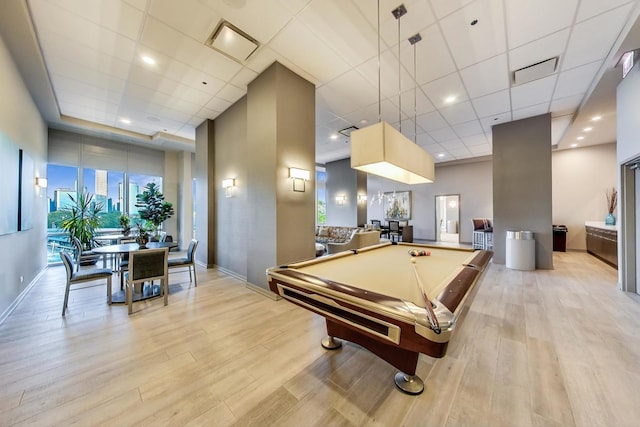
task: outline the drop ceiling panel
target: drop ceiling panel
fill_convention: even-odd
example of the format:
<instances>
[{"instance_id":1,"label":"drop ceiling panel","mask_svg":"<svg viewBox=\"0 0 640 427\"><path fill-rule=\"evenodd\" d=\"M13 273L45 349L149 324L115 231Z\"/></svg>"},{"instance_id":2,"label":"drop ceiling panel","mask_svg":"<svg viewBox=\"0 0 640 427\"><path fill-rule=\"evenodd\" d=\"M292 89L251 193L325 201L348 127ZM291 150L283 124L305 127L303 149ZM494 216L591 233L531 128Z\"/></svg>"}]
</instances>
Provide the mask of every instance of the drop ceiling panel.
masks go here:
<instances>
[{"instance_id":1,"label":"drop ceiling panel","mask_svg":"<svg viewBox=\"0 0 640 427\"><path fill-rule=\"evenodd\" d=\"M455 102L461 102L467 100L468 98L465 88L457 72L449 75L426 84L422 86L424 92L436 108L441 108L449 105L444 101L451 96L457 97Z\"/></svg>"},{"instance_id":2,"label":"drop ceiling panel","mask_svg":"<svg viewBox=\"0 0 640 427\"><path fill-rule=\"evenodd\" d=\"M487 117L510 111L511 107L510 90L504 90L499 92L473 99L471 101L479 117Z\"/></svg>"},{"instance_id":3,"label":"drop ceiling panel","mask_svg":"<svg viewBox=\"0 0 640 427\"><path fill-rule=\"evenodd\" d=\"M337 2L330 2L323 0L317 0L312 2L299 14L298 19L311 31L324 41L327 45L332 47L337 54L351 66L356 66L368 60L377 55L377 32L364 17L353 3L349 1Z\"/></svg>"},{"instance_id":4,"label":"drop ceiling panel","mask_svg":"<svg viewBox=\"0 0 640 427\"><path fill-rule=\"evenodd\" d=\"M551 112L555 115L559 115L572 114L576 112L582 101L584 97L584 94L580 94L569 97L556 99L552 101L551 106Z\"/></svg>"},{"instance_id":5,"label":"drop ceiling panel","mask_svg":"<svg viewBox=\"0 0 640 427\"><path fill-rule=\"evenodd\" d=\"M416 49L415 57L416 61L417 81L421 85L439 78L454 72L456 68L441 31L437 25L433 25L420 31L422 40L415 45ZM408 48L402 51L402 62L407 66L409 70L413 71L413 48Z\"/></svg>"},{"instance_id":6,"label":"drop ceiling panel","mask_svg":"<svg viewBox=\"0 0 640 427\"><path fill-rule=\"evenodd\" d=\"M211 8L204 6L199 0L183 0L179 1L171 0L151 0L148 14L197 41L204 43L206 39L210 36L220 21L223 17Z\"/></svg>"},{"instance_id":7,"label":"drop ceiling panel","mask_svg":"<svg viewBox=\"0 0 640 427\"><path fill-rule=\"evenodd\" d=\"M468 4L474 0L431 0L431 3L437 17L440 19L447 15L452 13Z\"/></svg>"},{"instance_id":8,"label":"drop ceiling panel","mask_svg":"<svg viewBox=\"0 0 640 427\"><path fill-rule=\"evenodd\" d=\"M460 72L463 83L464 83L470 98L476 98L509 88L509 77L506 54L502 54L487 60L473 65L461 70Z\"/></svg>"},{"instance_id":9,"label":"drop ceiling panel","mask_svg":"<svg viewBox=\"0 0 640 427\"><path fill-rule=\"evenodd\" d=\"M55 0L56 5L97 25L103 28L122 35L132 40L136 40L143 22L144 13L140 10L120 0L100 1L101 2L76 0Z\"/></svg>"},{"instance_id":10,"label":"drop ceiling panel","mask_svg":"<svg viewBox=\"0 0 640 427\"><path fill-rule=\"evenodd\" d=\"M422 133L418 133L417 139L416 142L418 145L423 146L426 150L426 147L432 146L433 144L437 144L435 140L428 134L428 133L424 132ZM438 149L440 149L439 145L438 144Z\"/></svg>"},{"instance_id":11,"label":"drop ceiling panel","mask_svg":"<svg viewBox=\"0 0 640 427\"><path fill-rule=\"evenodd\" d=\"M246 92L245 90L234 86L228 83L216 96L233 103L242 97Z\"/></svg>"},{"instance_id":12,"label":"drop ceiling panel","mask_svg":"<svg viewBox=\"0 0 640 427\"><path fill-rule=\"evenodd\" d=\"M569 43L566 56L562 64L562 70L567 70L594 61L604 59L617 38L619 30L627 20L632 5L626 5L580 23L575 26L572 32ZM598 34L598 37L588 37L592 34Z\"/></svg>"},{"instance_id":13,"label":"drop ceiling panel","mask_svg":"<svg viewBox=\"0 0 640 427\"><path fill-rule=\"evenodd\" d=\"M480 156L491 155L492 153L492 148L490 144L484 144L482 145L470 146L469 149L471 153L475 156Z\"/></svg>"},{"instance_id":14,"label":"drop ceiling panel","mask_svg":"<svg viewBox=\"0 0 640 427\"><path fill-rule=\"evenodd\" d=\"M441 27L448 45L452 52L453 58L458 68L464 68L502 53L506 51L506 40L504 28L504 13L502 0L478 0L467 5L462 9L441 20ZM471 27L470 22L475 19L479 21L477 25Z\"/></svg>"},{"instance_id":15,"label":"drop ceiling panel","mask_svg":"<svg viewBox=\"0 0 640 427\"><path fill-rule=\"evenodd\" d=\"M485 145L489 143L488 139L487 138L484 133L478 133L480 134L471 135L463 137L462 136L462 140L467 147L470 147L480 145Z\"/></svg>"},{"instance_id":16,"label":"drop ceiling panel","mask_svg":"<svg viewBox=\"0 0 640 427\"><path fill-rule=\"evenodd\" d=\"M451 153L452 153L452 150L457 150L466 149L466 147L460 139L452 139L454 140L450 140L443 142L439 143L443 148Z\"/></svg>"},{"instance_id":17,"label":"drop ceiling panel","mask_svg":"<svg viewBox=\"0 0 640 427\"><path fill-rule=\"evenodd\" d=\"M479 119L482 125L485 132L489 133L492 131L492 127L500 124L510 122L512 119L512 112L506 112L504 113L498 114L488 117Z\"/></svg>"},{"instance_id":18,"label":"drop ceiling panel","mask_svg":"<svg viewBox=\"0 0 640 427\"><path fill-rule=\"evenodd\" d=\"M470 101L466 101L447 107L441 108L440 111L443 116L448 123L452 125L457 124L464 123L473 120L478 119Z\"/></svg>"},{"instance_id":19,"label":"drop ceiling panel","mask_svg":"<svg viewBox=\"0 0 640 427\"><path fill-rule=\"evenodd\" d=\"M447 127L433 131L430 131L429 134L435 141L441 144L447 141L455 140L459 140L458 135L454 132L452 128L447 126Z\"/></svg>"},{"instance_id":20,"label":"drop ceiling panel","mask_svg":"<svg viewBox=\"0 0 640 427\"><path fill-rule=\"evenodd\" d=\"M293 20L285 29L274 38L270 46L273 50L289 60L297 64L302 68L308 70L317 80L324 81L329 81L344 73L350 69L349 65L328 46L314 34L306 29L306 27L298 20ZM313 55L308 54L313 51Z\"/></svg>"},{"instance_id":21,"label":"drop ceiling panel","mask_svg":"<svg viewBox=\"0 0 640 427\"><path fill-rule=\"evenodd\" d=\"M380 69L380 78L381 95L383 99L391 97L397 97L399 92L398 69L400 64L400 72L402 76L402 82L412 81L412 75L408 73L405 67L402 67L397 58L397 52L394 53L391 49L381 52L379 69L377 56L364 63L357 67L358 72L372 85L378 90L378 73ZM408 89L405 86L403 90Z\"/></svg>"},{"instance_id":22,"label":"drop ceiling panel","mask_svg":"<svg viewBox=\"0 0 640 427\"><path fill-rule=\"evenodd\" d=\"M515 48L568 27L572 24L578 3L578 0L565 0L561 1L553 0L538 0L534 1L512 0L505 0L507 30L509 45L509 49Z\"/></svg>"},{"instance_id":23,"label":"drop ceiling panel","mask_svg":"<svg viewBox=\"0 0 640 427\"><path fill-rule=\"evenodd\" d=\"M484 136L483 130L479 120L474 120L469 122L463 123L453 126L453 129L458 137L462 138L467 137L474 135L482 134Z\"/></svg>"},{"instance_id":24,"label":"drop ceiling panel","mask_svg":"<svg viewBox=\"0 0 640 427\"><path fill-rule=\"evenodd\" d=\"M67 96L87 97L87 96L97 100L112 103L118 103L122 95L122 91L114 91L96 87L91 85L74 80L61 75L51 74L53 86L56 93L66 93Z\"/></svg>"},{"instance_id":25,"label":"drop ceiling panel","mask_svg":"<svg viewBox=\"0 0 640 427\"><path fill-rule=\"evenodd\" d=\"M509 51L509 65L511 72L535 64L554 57L559 56L562 62L564 52L568 42L570 31L569 29L565 29L531 42Z\"/></svg>"},{"instance_id":26,"label":"drop ceiling panel","mask_svg":"<svg viewBox=\"0 0 640 427\"><path fill-rule=\"evenodd\" d=\"M558 78L558 81L556 89L554 93L554 99L562 98L584 93L586 92L593 81L600 67L601 63L599 61L570 70L562 72Z\"/></svg>"},{"instance_id":27,"label":"drop ceiling panel","mask_svg":"<svg viewBox=\"0 0 640 427\"><path fill-rule=\"evenodd\" d=\"M420 88L414 89L413 88L403 92L401 101L402 103L402 111L410 117L417 115L420 115L434 111L436 109ZM415 108L413 107L415 102Z\"/></svg>"},{"instance_id":28,"label":"drop ceiling panel","mask_svg":"<svg viewBox=\"0 0 640 427\"><path fill-rule=\"evenodd\" d=\"M92 66L87 66L83 64L72 63L61 58L53 57L47 62L47 66L50 72L55 74L67 76L69 78L87 83L94 84L101 87L107 87L115 85L123 86L126 82L129 72L128 67L120 66L124 64L119 61L113 61L113 68L103 68Z\"/></svg>"},{"instance_id":29,"label":"drop ceiling panel","mask_svg":"<svg viewBox=\"0 0 640 427\"><path fill-rule=\"evenodd\" d=\"M435 112L425 114L417 117L417 122L420 127L427 132L431 132L448 126L447 122L446 122L442 116L438 111L433 111Z\"/></svg>"},{"instance_id":30,"label":"drop ceiling panel","mask_svg":"<svg viewBox=\"0 0 640 427\"><path fill-rule=\"evenodd\" d=\"M140 67L136 67L133 71L130 79L132 83L147 87L166 94L171 95L180 99L189 99L194 103L203 106L211 99L211 95L205 92L190 87L148 71Z\"/></svg>"},{"instance_id":31,"label":"drop ceiling panel","mask_svg":"<svg viewBox=\"0 0 640 427\"><path fill-rule=\"evenodd\" d=\"M556 83L557 75L553 75L516 86L511 88L511 94L512 108L515 110L542 103L549 103L551 100L554 88Z\"/></svg>"},{"instance_id":32,"label":"drop ceiling panel","mask_svg":"<svg viewBox=\"0 0 640 427\"><path fill-rule=\"evenodd\" d=\"M325 85L338 93L342 93L344 98L349 98L349 102L355 102L357 105L346 113L351 112L357 109L359 105L368 105L378 101L378 97L377 88L369 83L362 75L355 70L351 70L336 78Z\"/></svg>"},{"instance_id":33,"label":"drop ceiling panel","mask_svg":"<svg viewBox=\"0 0 640 427\"><path fill-rule=\"evenodd\" d=\"M537 105L529 106L525 108L518 109L514 109L513 114L513 120L518 120L539 115L547 113L549 108L549 103L542 103Z\"/></svg>"},{"instance_id":34,"label":"drop ceiling panel","mask_svg":"<svg viewBox=\"0 0 640 427\"><path fill-rule=\"evenodd\" d=\"M575 21L579 22L622 5L630 3L630 0L609 0L605 1L599 0L581 0L579 7L577 16Z\"/></svg>"}]
</instances>

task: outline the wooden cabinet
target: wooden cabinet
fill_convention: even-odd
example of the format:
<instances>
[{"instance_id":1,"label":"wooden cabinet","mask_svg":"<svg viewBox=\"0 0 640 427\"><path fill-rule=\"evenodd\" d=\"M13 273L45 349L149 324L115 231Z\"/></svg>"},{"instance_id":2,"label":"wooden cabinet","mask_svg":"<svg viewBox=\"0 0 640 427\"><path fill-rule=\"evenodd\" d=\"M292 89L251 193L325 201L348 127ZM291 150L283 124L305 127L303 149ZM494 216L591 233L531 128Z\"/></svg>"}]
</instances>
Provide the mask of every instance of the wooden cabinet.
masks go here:
<instances>
[{"instance_id":1,"label":"wooden cabinet","mask_svg":"<svg viewBox=\"0 0 640 427\"><path fill-rule=\"evenodd\" d=\"M588 226L586 226L586 244L588 252L616 268L618 263L617 250L617 231Z\"/></svg>"}]
</instances>

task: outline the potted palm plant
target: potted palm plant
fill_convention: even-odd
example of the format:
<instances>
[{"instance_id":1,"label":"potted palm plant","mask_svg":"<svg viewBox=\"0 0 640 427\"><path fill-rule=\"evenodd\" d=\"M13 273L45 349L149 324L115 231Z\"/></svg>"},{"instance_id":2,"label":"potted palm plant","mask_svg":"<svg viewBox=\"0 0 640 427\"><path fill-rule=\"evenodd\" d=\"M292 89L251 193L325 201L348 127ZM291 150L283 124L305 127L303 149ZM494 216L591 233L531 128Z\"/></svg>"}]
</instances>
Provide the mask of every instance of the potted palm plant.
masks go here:
<instances>
[{"instance_id":1,"label":"potted palm plant","mask_svg":"<svg viewBox=\"0 0 640 427\"><path fill-rule=\"evenodd\" d=\"M69 233L70 240L75 237L79 240L84 251L90 251L92 248L94 235L101 222L100 213L103 209L103 203L93 201L93 194L83 191L75 196L68 194L71 203L61 209L62 217L61 228ZM98 257L93 260L94 264Z\"/></svg>"},{"instance_id":2,"label":"potted palm plant","mask_svg":"<svg viewBox=\"0 0 640 427\"><path fill-rule=\"evenodd\" d=\"M139 208L138 212L141 219L147 221L152 227L152 234L157 238L161 224L175 213L171 203L164 200L164 196L160 191L159 187L154 183L149 183L144 188L146 190L136 196L137 202L135 206Z\"/></svg>"}]
</instances>

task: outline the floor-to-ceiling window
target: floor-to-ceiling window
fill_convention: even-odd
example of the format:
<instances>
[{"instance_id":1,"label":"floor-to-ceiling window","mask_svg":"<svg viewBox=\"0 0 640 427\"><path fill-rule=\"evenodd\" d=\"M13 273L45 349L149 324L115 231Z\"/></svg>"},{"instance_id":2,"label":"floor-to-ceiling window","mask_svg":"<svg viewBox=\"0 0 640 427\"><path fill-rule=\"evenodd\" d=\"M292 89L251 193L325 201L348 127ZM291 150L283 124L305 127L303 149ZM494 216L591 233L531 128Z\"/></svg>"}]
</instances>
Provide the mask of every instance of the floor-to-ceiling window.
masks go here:
<instances>
[{"instance_id":1,"label":"floor-to-ceiling window","mask_svg":"<svg viewBox=\"0 0 640 427\"><path fill-rule=\"evenodd\" d=\"M126 213L124 203L124 172L88 168L84 168L82 177L83 189L93 195L93 204L101 204L101 229L115 229L119 228L119 218L122 213Z\"/></svg>"},{"instance_id":2,"label":"floor-to-ceiling window","mask_svg":"<svg viewBox=\"0 0 640 427\"><path fill-rule=\"evenodd\" d=\"M48 180L47 195L48 203L47 226L48 232L47 245L48 263L60 262L59 253L61 249L72 249L65 233L61 231L60 226L64 218L64 208L68 206L72 203L72 198L77 197L78 179L78 168L74 167L52 164L48 164L47 169L47 176Z\"/></svg>"}]
</instances>

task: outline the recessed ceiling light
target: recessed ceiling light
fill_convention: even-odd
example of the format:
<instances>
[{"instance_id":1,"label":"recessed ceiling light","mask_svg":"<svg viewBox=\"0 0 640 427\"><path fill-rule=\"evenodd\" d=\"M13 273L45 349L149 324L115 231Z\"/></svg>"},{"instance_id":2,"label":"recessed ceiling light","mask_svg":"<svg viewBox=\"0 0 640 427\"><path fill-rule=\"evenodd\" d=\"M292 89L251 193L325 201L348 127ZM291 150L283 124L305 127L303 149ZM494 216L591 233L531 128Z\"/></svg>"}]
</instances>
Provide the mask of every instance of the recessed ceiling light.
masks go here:
<instances>
[{"instance_id":1,"label":"recessed ceiling light","mask_svg":"<svg viewBox=\"0 0 640 427\"><path fill-rule=\"evenodd\" d=\"M369 121L366 119L362 119L361 121L360 119L360 124L367 124Z\"/></svg>"},{"instance_id":2,"label":"recessed ceiling light","mask_svg":"<svg viewBox=\"0 0 640 427\"><path fill-rule=\"evenodd\" d=\"M142 61L146 63L147 64L151 65L155 65L156 63L155 59L151 58L153 57L147 56L146 55L141 57Z\"/></svg>"},{"instance_id":3,"label":"recessed ceiling light","mask_svg":"<svg viewBox=\"0 0 640 427\"><path fill-rule=\"evenodd\" d=\"M585 132L589 132L592 131L593 128L591 127L586 127L582 130Z\"/></svg>"},{"instance_id":4,"label":"recessed ceiling light","mask_svg":"<svg viewBox=\"0 0 640 427\"><path fill-rule=\"evenodd\" d=\"M593 121L599 121L601 118L601 116L594 116L590 119Z\"/></svg>"},{"instance_id":5,"label":"recessed ceiling light","mask_svg":"<svg viewBox=\"0 0 640 427\"><path fill-rule=\"evenodd\" d=\"M578 144L576 143L574 143L569 146L572 148L574 148L578 146Z\"/></svg>"},{"instance_id":6,"label":"recessed ceiling light","mask_svg":"<svg viewBox=\"0 0 640 427\"><path fill-rule=\"evenodd\" d=\"M330 137L331 140L335 140L338 139L338 135L336 134L332 134Z\"/></svg>"},{"instance_id":7,"label":"recessed ceiling light","mask_svg":"<svg viewBox=\"0 0 640 427\"><path fill-rule=\"evenodd\" d=\"M131 120L127 118L121 118L119 119L121 123L127 124L131 124Z\"/></svg>"},{"instance_id":8,"label":"recessed ceiling light","mask_svg":"<svg viewBox=\"0 0 640 427\"><path fill-rule=\"evenodd\" d=\"M579 136L575 139L579 140L583 140L584 138L584 136Z\"/></svg>"},{"instance_id":9,"label":"recessed ceiling light","mask_svg":"<svg viewBox=\"0 0 640 427\"><path fill-rule=\"evenodd\" d=\"M436 156L439 158L441 158L445 157L445 154L444 153L440 153Z\"/></svg>"},{"instance_id":10,"label":"recessed ceiling light","mask_svg":"<svg viewBox=\"0 0 640 427\"><path fill-rule=\"evenodd\" d=\"M452 103L457 99L456 96L449 96L445 98L444 102L448 104Z\"/></svg>"}]
</instances>

